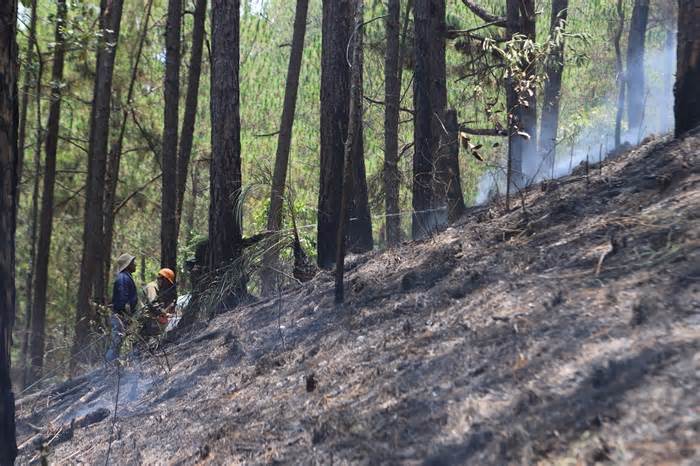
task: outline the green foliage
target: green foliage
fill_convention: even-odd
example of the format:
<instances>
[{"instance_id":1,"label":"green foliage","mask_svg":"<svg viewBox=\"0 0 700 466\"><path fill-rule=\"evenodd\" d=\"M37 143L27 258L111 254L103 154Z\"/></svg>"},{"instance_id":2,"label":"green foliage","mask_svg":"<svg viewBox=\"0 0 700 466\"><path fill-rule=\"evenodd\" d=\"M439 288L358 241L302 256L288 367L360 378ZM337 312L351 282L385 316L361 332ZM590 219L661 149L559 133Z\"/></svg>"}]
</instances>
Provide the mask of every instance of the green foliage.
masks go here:
<instances>
[{"instance_id":1,"label":"green foliage","mask_svg":"<svg viewBox=\"0 0 700 466\"><path fill-rule=\"evenodd\" d=\"M137 281L150 280L159 265L160 182L152 179L160 173L159 156L163 118L164 22L167 0L155 0L132 103L125 101L147 0L130 0L125 2L113 87L113 128L119 126L123 108L129 109L116 202L121 207L116 218L113 252L115 256L127 251L145 259L145 270L137 271ZM94 73L99 7L98 0L69 0L69 19L64 28L68 41L58 162L55 223L50 262L48 348L52 364L66 356L66 343L71 337L81 252L86 158ZM551 48L566 40L566 63L560 136L568 141L594 121L612 120L609 99L615 89L614 53L610 38L615 19L614 0L571 0L567 29L549 34L550 0L538 1L537 40L532 42L518 36L506 44L498 40L504 31L494 26L478 31L486 40L480 51L489 52L482 63L494 64L494 54L505 60L507 72L522 74L525 93L540 89L544 78L542 72ZM241 137L245 191L241 208L246 237L265 229L270 192L269 183L277 141L275 134L280 122L295 4L287 0L243 1L241 24ZM288 175L292 206L306 251L314 254L315 224L318 183L320 106L321 0L311 0ZM448 104L458 110L460 121L475 128L506 124L501 70L470 76L469 56L457 49L459 39L448 41ZM188 185L183 216L193 218L191 228L183 218L179 256L181 263L193 254L196 242L207 235L208 161L210 152L209 81L208 41L204 53L192 160L198 167L196 202ZM363 112L366 164L376 238L382 228L383 106L365 101ZM24 308L24 279L29 269L29 234L34 151L37 108L30 104L27 115L27 152L18 230L18 274L20 309ZM381 18L366 25L364 92L371 101L384 101L384 24ZM44 69L40 92L42 126L48 112L49 75L55 1L39 0L38 44ZM399 137L402 211L410 211L411 148L413 126L410 113L402 111ZM484 24L458 0L447 1L447 20L449 29L470 29ZM461 158L463 188L471 199L485 166L466 153ZM412 109L412 40L410 26L404 60L402 107ZM180 93L184 104L192 25L191 14L183 14L183 55ZM504 157L505 146L500 139L475 137L489 163L496 163ZM22 1L20 39L23 66L28 66L27 26L29 1ZM385 1L367 1L366 20L382 17L386 10ZM482 0L481 5L497 14L505 14L504 0ZM653 29L649 35L649 48L658 47L666 37ZM653 12L659 19L672 15L661 5ZM524 54L537 57L531 66L521 67ZM404 231L409 231L410 215L402 216ZM186 11L194 10L193 0L184 1ZM291 228L290 216L285 214L284 228ZM35 77L39 68L34 62L30 75ZM625 0L626 11L631 12L631 0Z\"/></svg>"}]
</instances>

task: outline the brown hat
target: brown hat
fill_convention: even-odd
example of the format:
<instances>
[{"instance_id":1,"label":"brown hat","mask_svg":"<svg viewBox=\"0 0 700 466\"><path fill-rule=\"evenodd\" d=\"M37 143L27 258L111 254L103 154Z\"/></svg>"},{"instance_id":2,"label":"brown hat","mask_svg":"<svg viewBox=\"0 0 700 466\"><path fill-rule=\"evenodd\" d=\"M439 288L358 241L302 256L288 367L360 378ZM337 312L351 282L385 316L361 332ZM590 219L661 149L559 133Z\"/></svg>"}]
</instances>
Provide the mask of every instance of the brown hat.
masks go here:
<instances>
[{"instance_id":1,"label":"brown hat","mask_svg":"<svg viewBox=\"0 0 700 466\"><path fill-rule=\"evenodd\" d=\"M123 271L135 260L135 256L128 254L121 254L117 260L117 273L121 273Z\"/></svg>"}]
</instances>

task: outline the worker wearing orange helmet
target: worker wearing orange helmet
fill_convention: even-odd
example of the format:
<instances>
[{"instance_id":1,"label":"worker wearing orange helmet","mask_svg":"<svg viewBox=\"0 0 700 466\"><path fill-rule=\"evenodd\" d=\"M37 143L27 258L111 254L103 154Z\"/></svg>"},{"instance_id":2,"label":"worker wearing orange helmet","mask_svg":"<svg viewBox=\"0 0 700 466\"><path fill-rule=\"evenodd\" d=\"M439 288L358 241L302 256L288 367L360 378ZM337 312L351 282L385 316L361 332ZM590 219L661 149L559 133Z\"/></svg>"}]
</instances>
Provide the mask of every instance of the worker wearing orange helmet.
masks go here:
<instances>
[{"instance_id":1,"label":"worker wearing orange helmet","mask_svg":"<svg viewBox=\"0 0 700 466\"><path fill-rule=\"evenodd\" d=\"M146 304L149 309L148 313L150 317L144 324L144 332L148 335L152 335L160 333L167 324L169 316L174 313L175 309L176 293L175 282L175 273L170 268L161 268L158 273L156 279L145 286L143 291Z\"/></svg>"}]
</instances>

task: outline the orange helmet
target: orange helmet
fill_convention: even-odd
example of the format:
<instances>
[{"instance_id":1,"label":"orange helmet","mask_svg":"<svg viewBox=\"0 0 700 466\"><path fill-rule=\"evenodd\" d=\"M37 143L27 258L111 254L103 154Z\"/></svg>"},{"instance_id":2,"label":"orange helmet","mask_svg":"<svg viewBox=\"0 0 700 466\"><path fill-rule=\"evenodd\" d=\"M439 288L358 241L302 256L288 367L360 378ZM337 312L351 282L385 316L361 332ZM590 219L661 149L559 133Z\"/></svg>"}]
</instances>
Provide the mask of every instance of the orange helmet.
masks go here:
<instances>
[{"instance_id":1,"label":"orange helmet","mask_svg":"<svg viewBox=\"0 0 700 466\"><path fill-rule=\"evenodd\" d=\"M158 272L158 276L162 277L169 281L172 284L176 283L175 282L175 274L172 269L167 268L163 268Z\"/></svg>"}]
</instances>

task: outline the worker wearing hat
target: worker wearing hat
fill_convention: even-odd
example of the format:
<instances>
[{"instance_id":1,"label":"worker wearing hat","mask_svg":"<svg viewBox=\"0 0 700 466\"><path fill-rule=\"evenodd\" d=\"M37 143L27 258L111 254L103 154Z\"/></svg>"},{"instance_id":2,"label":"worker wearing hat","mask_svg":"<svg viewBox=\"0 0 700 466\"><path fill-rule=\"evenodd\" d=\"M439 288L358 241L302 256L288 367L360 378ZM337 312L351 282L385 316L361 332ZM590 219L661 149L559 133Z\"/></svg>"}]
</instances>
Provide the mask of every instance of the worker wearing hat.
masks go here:
<instances>
[{"instance_id":1,"label":"worker wearing hat","mask_svg":"<svg viewBox=\"0 0 700 466\"><path fill-rule=\"evenodd\" d=\"M136 310L138 302L137 291L132 275L136 271L135 256L128 254L122 254L117 261L117 274L113 285L112 304L112 312L110 320L112 333L111 338L111 344L106 356L106 361L111 362L118 358L121 347L125 334L125 321L131 318Z\"/></svg>"},{"instance_id":2,"label":"worker wearing hat","mask_svg":"<svg viewBox=\"0 0 700 466\"><path fill-rule=\"evenodd\" d=\"M168 316L174 312L174 304L176 300L175 279L175 273L170 268L161 268L158 273L156 279L145 286L143 292L149 311L150 318L144 322L144 336L152 336L160 332L168 322Z\"/></svg>"}]
</instances>

